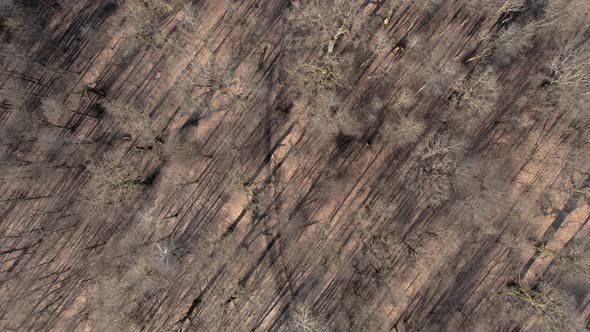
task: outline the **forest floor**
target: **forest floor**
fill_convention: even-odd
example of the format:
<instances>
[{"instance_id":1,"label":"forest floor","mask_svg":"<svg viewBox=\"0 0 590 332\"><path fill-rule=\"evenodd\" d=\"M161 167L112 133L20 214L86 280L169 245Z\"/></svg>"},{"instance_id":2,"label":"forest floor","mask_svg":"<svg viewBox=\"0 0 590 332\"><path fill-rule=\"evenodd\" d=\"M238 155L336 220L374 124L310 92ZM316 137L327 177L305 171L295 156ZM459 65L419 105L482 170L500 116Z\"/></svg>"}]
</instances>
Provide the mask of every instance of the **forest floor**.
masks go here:
<instances>
[{"instance_id":1,"label":"forest floor","mask_svg":"<svg viewBox=\"0 0 590 332\"><path fill-rule=\"evenodd\" d=\"M0 6L0 331L580 331L590 329L590 3L583 1L349 0L206 0L2 1Z\"/></svg>"}]
</instances>

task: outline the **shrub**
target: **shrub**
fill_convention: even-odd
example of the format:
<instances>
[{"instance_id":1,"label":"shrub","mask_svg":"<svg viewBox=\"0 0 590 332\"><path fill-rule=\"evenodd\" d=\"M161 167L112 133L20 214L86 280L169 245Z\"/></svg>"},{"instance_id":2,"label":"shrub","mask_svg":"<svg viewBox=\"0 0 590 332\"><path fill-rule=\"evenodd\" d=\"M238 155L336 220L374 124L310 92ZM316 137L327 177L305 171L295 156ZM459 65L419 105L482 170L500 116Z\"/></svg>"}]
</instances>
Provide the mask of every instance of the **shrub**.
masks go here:
<instances>
[{"instance_id":1,"label":"shrub","mask_svg":"<svg viewBox=\"0 0 590 332\"><path fill-rule=\"evenodd\" d=\"M197 142L191 141L183 137L180 134L175 136L168 140L165 147L167 152L177 160L183 163L192 163L202 159L204 157L209 158L212 156L205 155L201 152L202 148Z\"/></svg>"},{"instance_id":2,"label":"shrub","mask_svg":"<svg viewBox=\"0 0 590 332\"><path fill-rule=\"evenodd\" d=\"M91 105L89 111L87 115L99 119L103 117L106 112L106 108L102 105L99 103L95 103Z\"/></svg>"}]
</instances>

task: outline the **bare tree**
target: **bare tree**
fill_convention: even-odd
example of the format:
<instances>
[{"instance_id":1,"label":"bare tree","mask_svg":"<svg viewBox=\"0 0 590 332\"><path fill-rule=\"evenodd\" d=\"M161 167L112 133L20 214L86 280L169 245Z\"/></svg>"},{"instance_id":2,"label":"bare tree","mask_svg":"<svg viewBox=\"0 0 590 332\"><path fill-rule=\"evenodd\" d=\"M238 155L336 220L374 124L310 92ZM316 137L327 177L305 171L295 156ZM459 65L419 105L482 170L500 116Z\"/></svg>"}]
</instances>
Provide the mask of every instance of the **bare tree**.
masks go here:
<instances>
[{"instance_id":1,"label":"bare tree","mask_svg":"<svg viewBox=\"0 0 590 332\"><path fill-rule=\"evenodd\" d=\"M423 121L409 117L403 117L395 123L395 121L387 122L382 126L380 131L386 141L395 143L396 144L402 146L409 144L415 143L424 132L426 127Z\"/></svg>"},{"instance_id":2,"label":"bare tree","mask_svg":"<svg viewBox=\"0 0 590 332\"><path fill-rule=\"evenodd\" d=\"M590 257L586 256L581 248L580 241L570 241L567 246L561 249L548 247L549 241L546 239L541 239L535 243L534 248L537 253L543 256L547 256L552 258L558 262L570 266L576 273L586 273L590 272Z\"/></svg>"},{"instance_id":3,"label":"bare tree","mask_svg":"<svg viewBox=\"0 0 590 332\"><path fill-rule=\"evenodd\" d=\"M102 330L108 329L119 330L134 330L145 321L145 313L141 309L144 304L153 300L156 295L165 292L170 289L171 279L177 272L177 258L180 248L176 242L168 239L149 245L145 239L145 233L131 231L114 239L106 245L94 272L101 276L98 283L98 292L96 293L98 320L95 324Z\"/></svg>"},{"instance_id":4,"label":"bare tree","mask_svg":"<svg viewBox=\"0 0 590 332\"><path fill-rule=\"evenodd\" d=\"M463 148L463 143L446 136L437 135L430 140L420 155L420 159L416 166L410 172L409 187L419 192L429 205L435 206L439 206L444 202L452 198L453 194L453 179L457 169Z\"/></svg>"},{"instance_id":5,"label":"bare tree","mask_svg":"<svg viewBox=\"0 0 590 332\"><path fill-rule=\"evenodd\" d=\"M457 142L452 142L441 138L437 138L430 141L421 157L422 161L423 160L439 156L443 156L447 155L451 153L460 151L461 147L462 147L463 143Z\"/></svg>"},{"instance_id":6,"label":"bare tree","mask_svg":"<svg viewBox=\"0 0 590 332\"><path fill-rule=\"evenodd\" d=\"M164 229L164 218L160 217L155 213L154 209L148 209L148 210L138 214L139 223L142 233L148 234L159 234L160 231Z\"/></svg>"},{"instance_id":7,"label":"bare tree","mask_svg":"<svg viewBox=\"0 0 590 332\"><path fill-rule=\"evenodd\" d=\"M538 2L545 5L544 10L545 14L543 19L534 23L534 28L544 36L550 38L550 43L556 40L564 39L568 40L578 32L583 31L588 29L588 14L590 11L590 2L583 0L555 0L557 1Z\"/></svg>"},{"instance_id":8,"label":"bare tree","mask_svg":"<svg viewBox=\"0 0 590 332\"><path fill-rule=\"evenodd\" d=\"M165 36L162 35L161 30L162 20L180 9L180 2L175 0L174 1L154 0L126 0L122 3L126 14L137 27L136 35L134 36L143 42L160 46L165 42Z\"/></svg>"},{"instance_id":9,"label":"bare tree","mask_svg":"<svg viewBox=\"0 0 590 332\"><path fill-rule=\"evenodd\" d=\"M566 45L558 51L551 63L551 83L556 85L564 89L574 90L583 93L588 94L588 90L590 87L590 48L586 47L576 47L576 45Z\"/></svg>"},{"instance_id":10,"label":"bare tree","mask_svg":"<svg viewBox=\"0 0 590 332\"><path fill-rule=\"evenodd\" d=\"M477 55L471 57L466 60L467 63L477 60L483 60L495 64L504 65L510 62L522 52L524 48L528 46L532 37L534 30L533 26L526 26L522 27L513 25L497 34L492 36L483 42L484 45Z\"/></svg>"},{"instance_id":11,"label":"bare tree","mask_svg":"<svg viewBox=\"0 0 590 332\"><path fill-rule=\"evenodd\" d=\"M390 2L390 6L383 23L386 27L389 24L396 10L397 10L401 7L408 4L409 3L411 3L411 1L405 0L391 0Z\"/></svg>"},{"instance_id":12,"label":"bare tree","mask_svg":"<svg viewBox=\"0 0 590 332\"><path fill-rule=\"evenodd\" d=\"M387 48L389 36L386 32L381 31L376 34L375 39L376 40L373 46L369 50L369 54L368 59L364 61L361 65L362 68L369 66L371 62Z\"/></svg>"},{"instance_id":13,"label":"bare tree","mask_svg":"<svg viewBox=\"0 0 590 332\"><path fill-rule=\"evenodd\" d=\"M237 63L233 60L224 60L214 55L212 51L206 50L207 55L193 59L188 68L177 81L178 90L186 96L185 98L199 98L198 104L199 112L205 117L219 111L235 108L243 110L260 96L265 88L264 83L256 85L251 82L253 73L249 71L239 71ZM194 97L195 92L198 96Z\"/></svg>"},{"instance_id":14,"label":"bare tree","mask_svg":"<svg viewBox=\"0 0 590 332\"><path fill-rule=\"evenodd\" d=\"M309 97L314 96L323 90L328 90L347 89L351 81L350 61L349 57L327 56L312 62L302 59L294 66L287 69L288 74L292 79L299 91L303 92L303 94Z\"/></svg>"},{"instance_id":15,"label":"bare tree","mask_svg":"<svg viewBox=\"0 0 590 332\"><path fill-rule=\"evenodd\" d=\"M567 113L580 124L588 122L589 116L587 104L590 100L590 49L583 40L575 40L560 47L553 57L549 66L551 71L548 78L544 80L544 84L548 89L548 94L551 104L556 104L560 109L567 110ZM549 109L553 109L553 105L549 105Z\"/></svg>"},{"instance_id":16,"label":"bare tree","mask_svg":"<svg viewBox=\"0 0 590 332\"><path fill-rule=\"evenodd\" d=\"M215 58L211 55L205 62L200 62L194 61L193 63L197 70L197 73L195 83L198 87L205 87L208 93L224 92L229 87L232 77L234 69L234 65L230 63L217 63Z\"/></svg>"},{"instance_id":17,"label":"bare tree","mask_svg":"<svg viewBox=\"0 0 590 332\"><path fill-rule=\"evenodd\" d=\"M324 331L323 326L310 309L306 305L299 303L294 306L291 313L291 318L293 329L294 331L307 332L319 332Z\"/></svg>"},{"instance_id":18,"label":"bare tree","mask_svg":"<svg viewBox=\"0 0 590 332\"><path fill-rule=\"evenodd\" d=\"M165 268L169 268L176 263L177 254L179 250L177 243L171 239L167 239L159 243L156 243L156 249L157 247L159 261L163 264Z\"/></svg>"},{"instance_id":19,"label":"bare tree","mask_svg":"<svg viewBox=\"0 0 590 332\"><path fill-rule=\"evenodd\" d=\"M195 31L198 30L199 25L202 19L202 15L197 9L195 5L191 1L187 1L181 4L182 24L191 31Z\"/></svg>"},{"instance_id":20,"label":"bare tree","mask_svg":"<svg viewBox=\"0 0 590 332\"><path fill-rule=\"evenodd\" d=\"M451 117L454 117L464 124L468 124L472 120L477 120L489 114L494 110L498 95L496 78L493 72L489 70L477 72L461 80L454 85L453 89L454 93L452 103Z\"/></svg>"},{"instance_id":21,"label":"bare tree","mask_svg":"<svg viewBox=\"0 0 590 332\"><path fill-rule=\"evenodd\" d=\"M313 0L304 4L298 2L288 18L289 22L293 27L293 31L296 45L302 42L304 46L315 46L321 44L326 44L326 55L330 56L334 54L336 45L339 40L351 30L355 11L355 1L351 0Z\"/></svg>"},{"instance_id":22,"label":"bare tree","mask_svg":"<svg viewBox=\"0 0 590 332\"><path fill-rule=\"evenodd\" d=\"M524 305L523 309L532 315L532 318L537 318L541 320L543 327L552 331L561 331L569 328L576 324L576 317L571 311L576 309L568 307L567 302L560 293L558 289L551 286L545 283L539 282L529 288L519 279L508 284L508 290L504 293L509 296L517 299Z\"/></svg>"},{"instance_id":23,"label":"bare tree","mask_svg":"<svg viewBox=\"0 0 590 332\"><path fill-rule=\"evenodd\" d=\"M370 111L366 112L348 107L344 104L342 98L336 92L329 90L321 92L315 100L315 104L308 114L309 121L308 125L312 131L324 136L332 138L340 133L349 136L358 137L362 135L366 129L367 125L374 117Z\"/></svg>"},{"instance_id":24,"label":"bare tree","mask_svg":"<svg viewBox=\"0 0 590 332\"><path fill-rule=\"evenodd\" d=\"M456 74L456 67L452 66L445 66L443 67L428 68L424 70L420 70L419 77L425 76L424 82L417 92L419 94L423 96L430 97L437 97L446 94L451 86Z\"/></svg>"},{"instance_id":25,"label":"bare tree","mask_svg":"<svg viewBox=\"0 0 590 332\"><path fill-rule=\"evenodd\" d=\"M92 201L100 205L107 204L129 202L133 196L141 190L142 186L141 179L133 166L123 161L122 156L116 153L109 152L105 154L102 160L94 164L89 165L88 168L92 175L92 179L88 193Z\"/></svg>"}]
</instances>

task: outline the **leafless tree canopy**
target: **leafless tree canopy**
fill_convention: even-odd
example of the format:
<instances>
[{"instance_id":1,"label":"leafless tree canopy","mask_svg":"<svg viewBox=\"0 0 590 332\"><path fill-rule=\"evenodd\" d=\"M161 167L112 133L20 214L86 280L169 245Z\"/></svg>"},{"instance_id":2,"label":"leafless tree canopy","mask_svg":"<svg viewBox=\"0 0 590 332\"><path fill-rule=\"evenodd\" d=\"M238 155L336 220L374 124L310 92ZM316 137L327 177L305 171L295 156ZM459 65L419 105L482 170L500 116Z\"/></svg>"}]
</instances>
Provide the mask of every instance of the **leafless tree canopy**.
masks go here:
<instances>
[{"instance_id":1,"label":"leafless tree canopy","mask_svg":"<svg viewBox=\"0 0 590 332\"><path fill-rule=\"evenodd\" d=\"M169 0L0 0L0 331L584 331L590 326L590 222L590 1L586 0Z\"/></svg>"}]
</instances>

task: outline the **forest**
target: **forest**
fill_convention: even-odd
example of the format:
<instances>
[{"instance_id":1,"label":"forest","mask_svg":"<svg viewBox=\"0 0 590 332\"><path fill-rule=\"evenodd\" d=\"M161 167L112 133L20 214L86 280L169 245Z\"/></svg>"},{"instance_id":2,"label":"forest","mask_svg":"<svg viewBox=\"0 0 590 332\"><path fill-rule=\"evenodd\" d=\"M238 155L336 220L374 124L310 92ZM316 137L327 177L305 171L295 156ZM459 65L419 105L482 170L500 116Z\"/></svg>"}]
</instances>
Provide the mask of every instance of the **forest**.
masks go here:
<instances>
[{"instance_id":1,"label":"forest","mask_svg":"<svg viewBox=\"0 0 590 332\"><path fill-rule=\"evenodd\" d=\"M590 331L590 0L0 0L0 331L249 331L354 332L391 331Z\"/></svg>"}]
</instances>

